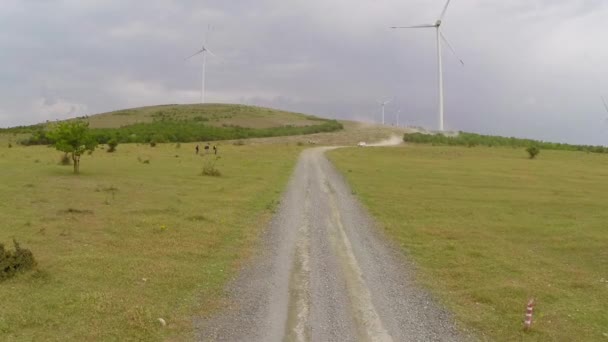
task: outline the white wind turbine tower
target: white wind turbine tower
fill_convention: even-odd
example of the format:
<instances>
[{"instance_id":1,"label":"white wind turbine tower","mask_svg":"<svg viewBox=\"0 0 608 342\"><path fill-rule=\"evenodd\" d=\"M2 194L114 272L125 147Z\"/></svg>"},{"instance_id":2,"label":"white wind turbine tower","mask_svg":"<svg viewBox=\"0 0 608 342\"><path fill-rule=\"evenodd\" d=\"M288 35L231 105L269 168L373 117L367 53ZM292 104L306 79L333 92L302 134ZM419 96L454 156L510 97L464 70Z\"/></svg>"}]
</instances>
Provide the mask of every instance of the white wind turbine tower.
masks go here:
<instances>
[{"instance_id":1,"label":"white wind turbine tower","mask_svg":"<svg viewBox=\"0 0 608 342\"><path fill-rule=\"evenodd\" d=\"M443 40L451 51L456 55L455 51L443 34L440 28L444 17L447 11L449 4L451 0L448 0L445 5L441 14L438 20L433 24L418 25L412 26L399 27L393 26L392 29L399 29L406 28L404 29L427 28L436 28L437 55L438 63L439 108L439 130L442 131L444 130L444 105L443 82L442 57L441 44L441 40ZM464 65L463 61L459 59L460 63Z\"/></svg>"},{"instance_id":2,"label":"white wind turbine tower","mask_svg":"<svg viewBox=\"0 0 608 342\"><path fill-rule=\"evenodd\" d=\"M200 54L202 55L202 78L201 99L201 103L204 104L205 102L205 83L206 65L206 61L207 53L212 54L210 55L214 56L216 55L207 48L208 36L209 38L209 33L211 30L211 25L209 25L208 28L207 34L201 49L195 53L185 59L186 60L190 59L191 58Z\"/></svg>"},{"instance_id":3,"label":"white wind turbine tower","mask_svg":"<svg viewBox=\"0 0 608 342\"><path fill-rule=\"evenodd\" d=\"M392 102L392 99L387 99L389 100L379 101L378 101L381 106L382 110L382 125L386 124L385 123L385 106L391 102Z\"/></svg>"},{"instance_id":4,"label":"white wind turbine tower","mask_svg":"<svg viewBox=\"0 0 608 342\"><path fill-rule=\"evenodd\" d=\"M600 96L602 100L604 107L607 113L608 113L608 104L603 96ZM608 118L606 118L605 121L608 121Z\"/></svg>"},{"instance_id":5,"label":"white wind turbine tower","mask_svg":"<svg viewBox=\"0 0 608 342\"><path fill-rule=\"evenodd\" d=\"M401 109L398 109L396 113L396 126L399 127L400 127L400 117Z\"/></svg>"}]
</instances>

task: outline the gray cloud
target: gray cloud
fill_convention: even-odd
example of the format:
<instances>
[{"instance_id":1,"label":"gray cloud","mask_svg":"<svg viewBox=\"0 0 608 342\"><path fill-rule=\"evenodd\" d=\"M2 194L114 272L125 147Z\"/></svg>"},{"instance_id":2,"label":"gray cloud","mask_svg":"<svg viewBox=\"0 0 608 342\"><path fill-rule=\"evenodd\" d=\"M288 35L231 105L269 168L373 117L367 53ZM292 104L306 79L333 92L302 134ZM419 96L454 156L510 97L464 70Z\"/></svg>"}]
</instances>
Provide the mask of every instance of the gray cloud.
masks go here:
<instances>
[{"instance_id":1,"label":"gray cloud","mask_svg":"<svg viewBox=\"0 0 608 342\"><path fill-rule=\"evenodd\" d=\"M393 121L399 108L402 122L434 128L437 124L436 103L436 54L433 30L388 30L388 26L434 22L444 4L442 0L333 0L194 1L4 0L0 12L0 126L17 125L141 105L197 102L200 90L200 60L183 60L200 46L208 24L214 25L208 44L219 57L208 59L208 101L258 104L334 117L377 121L379 113L378 99L388 96L396 98L387 108L388 118ZM574 142L605 144L608 131L601 120L607 116L600 101L600 93L608 98L608 85L602 76L607 73L608 46L602 43L608 28L608 4L598 0L517 0L498 2L475 0L454 0L444 23L445 33L467 65L463 66L445 49L446 124L447 128Z\"/></svg>"}]
</instances>

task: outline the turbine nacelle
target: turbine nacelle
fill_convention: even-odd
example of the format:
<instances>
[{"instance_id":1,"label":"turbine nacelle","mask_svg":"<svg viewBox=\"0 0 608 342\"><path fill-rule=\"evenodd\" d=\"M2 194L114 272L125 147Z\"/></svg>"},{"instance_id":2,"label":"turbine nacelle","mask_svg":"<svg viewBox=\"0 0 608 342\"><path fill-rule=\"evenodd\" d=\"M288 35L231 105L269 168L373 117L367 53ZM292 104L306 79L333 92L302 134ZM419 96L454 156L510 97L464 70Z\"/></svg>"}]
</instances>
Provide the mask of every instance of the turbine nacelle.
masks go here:
<instances>
[{"instance_id":1,"label":"turbine nacelle","mask_svg":"<svg viewBox=\"0 0 608 342\"><path fill-rule=\"evenodd\" d=\"M436 27L440 27L442 23L442 20L437 20L434 26Z\"/></svg>"}]
</instances>

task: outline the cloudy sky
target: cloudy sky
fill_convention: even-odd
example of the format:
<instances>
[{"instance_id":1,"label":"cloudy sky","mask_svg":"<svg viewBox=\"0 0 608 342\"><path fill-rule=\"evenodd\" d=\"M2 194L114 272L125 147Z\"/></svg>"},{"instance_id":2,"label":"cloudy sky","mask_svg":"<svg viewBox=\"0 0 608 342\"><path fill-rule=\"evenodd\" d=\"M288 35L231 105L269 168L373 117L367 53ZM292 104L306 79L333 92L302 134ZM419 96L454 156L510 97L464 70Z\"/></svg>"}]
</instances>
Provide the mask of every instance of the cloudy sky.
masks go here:
<instances>
[{"instance_id":1,"label":"cloudy sky","mask_svg":"<svg viewBox=\"0 0 608 342\"><path fill-rule=\"evenodd\" d=\"M441 12L445 0L137 0L0 0L0 128L145 105L198 102L200 95L201 59L183 60L200 48L209 24L213 25L208 46L217 56L208 59L207 98L209 102L256 104L338 118L349 118L368 121L379 120L379 98L392 97L395 101L387 106L387 121L394 122L398 109L402 123L430 128L437 128L437 94L436 49L433 29L391 31L388 26L433 23ZM444 49L446 124L448 129L529 137L559 141L608 145L608 121L600 96L608 96L608 0L453 0L441 28L465 63L464 68L448 50Z\"/></svg>"}]
</instances>

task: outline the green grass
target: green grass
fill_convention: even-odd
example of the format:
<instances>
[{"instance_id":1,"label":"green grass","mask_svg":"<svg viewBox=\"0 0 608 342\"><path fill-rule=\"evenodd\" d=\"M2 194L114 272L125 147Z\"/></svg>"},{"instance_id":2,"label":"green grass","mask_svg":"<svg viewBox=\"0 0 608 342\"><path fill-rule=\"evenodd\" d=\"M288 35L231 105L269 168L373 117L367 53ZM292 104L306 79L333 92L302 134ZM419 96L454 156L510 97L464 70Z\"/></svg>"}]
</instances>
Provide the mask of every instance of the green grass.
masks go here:
<instances>
[{"instance_id":1,"label":"green grass","mask_svg":"<svg viewBox=\"0 0 608 342\"><path fill-rule=\"evenodd\" d=\"M602 341L608 339L608 169L608 159L605 155L558 151L543 151L537 159L530 161L524 149L489 148L431 147L418 145L399 148L342 149L330 152L331 159L346 176L357 194L377 219L385 231L417 265L418 280L432 291L454 313L461 324L478 332L482 339L505 341ZM537 300L533 330L528 333L521 332L526 301L531 297Z\"/></svg>"},{"instance_id":2,"label":"green grass","mask_svg":"<svg viewBox=\"0 0 608 342\"><path fill-rule=\"evenodd\" d=\"M194 144L160 144L153 148L146 145L120 145L114 154L99 149L91 156L83 156L80 175L72 175L71 167L57 165L61 153L50 148L17 146L10 149L4 143L0 147L0 241L10 246L13 237L33 252L38 262L38 270L22 274L0 283L0 341L16 341L185 340L192 340L193 318L208 315L223 304L223 288L243 260L252 252L259 232L266 226L294 165L300 148L294 145L243 146L219 145L220 158L215 165L221 173L221 177L201 176L203 167L212 154L203 157L194 155ZM161 327L156 318L164 318L169 325Z\"/></svg>"},{"instance_id":3,"label":"green grass","mask_svg":"<svg viewBox=\"0 0 608 342\"><path fill-rule=\"evenodd\" d=\"M201 104L179 105L173 105L166 105L152 106L128 109L94 115L87 118L93 128L113 128L140 123L147 123L160 120L188 121L193 120L206 123L213 126L234 125L250 128L265 128L280 127L285 125L304 126L318 124L322 119L309 115L253 106L225 104Z\"/></svg>"}]
</instances>

